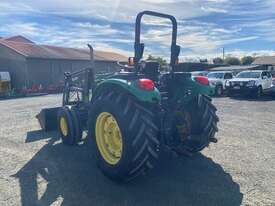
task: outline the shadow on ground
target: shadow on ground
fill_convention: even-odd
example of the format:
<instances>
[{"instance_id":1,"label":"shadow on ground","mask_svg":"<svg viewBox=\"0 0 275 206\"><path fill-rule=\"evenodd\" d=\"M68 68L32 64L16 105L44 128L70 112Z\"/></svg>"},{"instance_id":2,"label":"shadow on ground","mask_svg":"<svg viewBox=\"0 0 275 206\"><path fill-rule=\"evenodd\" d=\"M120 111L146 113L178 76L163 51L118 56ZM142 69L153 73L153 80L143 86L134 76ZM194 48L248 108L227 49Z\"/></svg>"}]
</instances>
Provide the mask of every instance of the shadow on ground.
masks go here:
<instances>
[{"instance_id":1,"label":"shadow on ground","mask_svg":"<svg viewBox=\"0 0 275 206\"><path fill-rule=\"evenodd\" d=\"M42 130L35 130L33 131L27 132L27 134L25 142L26 143L34 142L39 140L52 138L52 137L56 139L57 137L57 136L56 132L52 131L54 132L46 132Z\"/></svg>"},{"instance_id":2,"label":"shadow on ground","mask_svg":"<svg viewBox=\"0 0 275 206\"><path fill-rule=\"evenodd\" d=\"M62 145L53 134L52 137L44 147L22 168L15 175L19 180L21 192L21 201L23 206L42 205L50 205L58 199L62 201L62 205L79 205L83 206L88 205L99 206L128 205L156 206L181 205L228 205L232 206L241 204L243 196L240 192L240 188L238 184L232 180L230 174L226 173L221 166L212 161L211 159L199 154L191 158L177 158L167 157L162 161L161 165L148 175L140 178L128 184L117 184L104 177L95 166L95 162L91 149L91 143L87 142L76 147L70 147ZM43 132L31 132L32 139L43 139ZM30 134L28 138L30 142Z\"/></svg>"},{"instance_id":3,"label":"shadow on ground","mask_svg":"<svg viewBox=\"0 0 275 206\"><path fill-rule=\"evenodd\" d=\"M236 95L232 96L229 98L241 101L255 101L262 102L273 101L275 100L275 96L273 95L266 95L262 96L259 98L254 98L249 96L241 95Z\"/></svg>"}]
</instances>

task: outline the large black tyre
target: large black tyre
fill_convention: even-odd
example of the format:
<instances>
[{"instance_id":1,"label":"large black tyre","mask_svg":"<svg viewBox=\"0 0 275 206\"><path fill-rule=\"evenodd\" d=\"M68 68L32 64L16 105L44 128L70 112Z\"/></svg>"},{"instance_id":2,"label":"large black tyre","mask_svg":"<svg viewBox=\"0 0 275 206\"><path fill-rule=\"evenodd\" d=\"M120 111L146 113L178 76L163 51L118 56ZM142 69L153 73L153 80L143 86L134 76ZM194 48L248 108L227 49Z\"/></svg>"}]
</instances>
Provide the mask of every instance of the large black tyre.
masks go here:
<instances>
[{"instance_id":1,"label":"large black tyre","mask_svg":"<svg viewBox=\"0 0 275 206\"><path fill-rule=\"evenodd\" d=\"M233 91L229 89L227 92L227 96L229 97L233 97L234 95Z\"/></svg>"},{"instance_id":2,"label":"large black tyre","mask_svg":"<svg viewBox=\"0 0 275 206\"><path fill-rule=\"evenodd\" d=\"M121 92L108 91L103 93L94 100L89 113L89 119L88 123L89 131L88 135L94 138L95 152L98 166L105 175L115 181L128 181L144 173L155 166L159 157L159 149L160 143L158 137L159 128L157 126L154 113L146 108L133 97L125 93ZM106 161L102 155L97 144L96 138L96 122L99 115L106 112L110 113L115 119L121 131L122 143L123 146L121 156L119 160L116 164L111 164Z\"/></svg>"},{"instance_id":3,"label":"large black tyre","mask_svg":"<svg viewBox=\"0 0 275 206\"><path fill-rule=\"evenodd\" d=\"M191 125L190 132L188 136L185 140L184 143L185 149L192 153L201 151L203 149L208 146L210 142L215 142L215 133L218 131L217 124L219 120L218 116L216 114L217 109L216 108L212 103L212 102L211 98L205 95L200 95L193 101L192 101L187 109L187 112L190 116Z\"/></svg>"},{"instance_id":4,"label":"large black tyre","mask_svg":"<svg viewBox=\"0 0 275 206\"><path fill-rule=\"evenodd\" d=\"M79 118L76 110L67 106L63 106L65 107L60 108L58 114L58 130L63 143L67 145L75 145L81 140L82 136L82 131ZM65 123L65 128L62 129L62 124L64 125ZM67 129L67 132L64 132L64 129ZM63 120L63 124L62 122Z\"/></svg>"},{"instance_id":5,"label":"large black tyre","mask_svg":"<svg viewBox=\"0 0 275 206\"><path fill-rule=\"evenodd\" d=\"M215 95L219 97L223 95L224 91L223 90L223 86L221 85L217 85L215 89Z\"/></svg>"},{"instance_id":6,"label":"large black tyre","mask_svg":"<svg viewBox=\"0 0 275 206\"><path fill-rule=\"evenodd\" d=\"M253 95L252 93L252 98L258 99L259 98L263 95L263 90L261 86L258 86L258 87L255 93Z\"/></svg>"}]
</instances>

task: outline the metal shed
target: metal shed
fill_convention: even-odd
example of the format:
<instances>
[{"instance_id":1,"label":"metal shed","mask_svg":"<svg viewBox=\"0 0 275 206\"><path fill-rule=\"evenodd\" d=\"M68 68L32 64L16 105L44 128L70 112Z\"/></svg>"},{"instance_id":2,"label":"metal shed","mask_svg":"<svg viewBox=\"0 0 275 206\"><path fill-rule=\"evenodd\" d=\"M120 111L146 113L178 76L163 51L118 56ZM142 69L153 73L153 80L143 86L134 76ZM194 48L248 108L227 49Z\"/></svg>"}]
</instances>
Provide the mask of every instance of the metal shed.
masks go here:
<instances>
[{"instance_id":1,"label":"metal shed","mask_svg":"<svg viewBox=\"0 0 275 206\"><path fill-rule=\"evenodd\" d=\"M0 71L6 71L10 72L12 79L12 87L16 89L21 89L24 87L28 88L34 85L41 85L44 87L62 80L64 72L69 71L76 71L89 66L89 59L90 57L88 49L78 49L36 44L24 37L20 36L5 38L0 39ZM95 51L95 58L96 72L110 72L118 70L117 61L126 62L128 57L115 53L111 52Z\"/></svg>"},{"instance_id":2,"label":"metal shed","mask_svg":"<svg viewBox=\"0 0 275 206\"><path fill-rule=\"evenodd\" d=\"M260 65L264 68L263 69L270 71L273 74L275 74L275 56L264 56L256 58L254 62L253 61L253 65Z\"/></svg>"}]
</instances>

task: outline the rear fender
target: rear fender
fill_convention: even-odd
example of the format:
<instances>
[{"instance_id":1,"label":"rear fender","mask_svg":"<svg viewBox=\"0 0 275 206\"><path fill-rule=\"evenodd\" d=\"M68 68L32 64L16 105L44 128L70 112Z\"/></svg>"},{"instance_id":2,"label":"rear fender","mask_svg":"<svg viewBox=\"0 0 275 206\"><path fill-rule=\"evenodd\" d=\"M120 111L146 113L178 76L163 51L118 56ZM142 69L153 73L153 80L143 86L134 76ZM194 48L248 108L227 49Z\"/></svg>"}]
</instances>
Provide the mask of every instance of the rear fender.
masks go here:
<instances>
[{"instance_id":1,"label":"rear fender","mask_svg":"<svg viewBox=\"0 0 275 206\"><path fill-rule=\"evenodd\" d=\"M185 79L185 81L180 84L177 84L177 88L176 86L175 91L174 101L176 101L180 99L183 104L189 104L189 102L190 102L199 95L202 94L207 95L209 96L214 95L215 91L216 90L208 85L203 85L195 80L192 76L191 78Z\"/></svg>"},{"instance_id":2,"label":"rear fender","mask_svg":"<svg viewBox=\"0 0 275 206\"><path fill-rule=\"evenodd\" d=\"M154 90L145 90L140 88L138 84L137 80L130 80L132 81L120 79L116 79L112 78L114 79L107 79L99 83L93 93L93 99L101 94L104 90L109 89L113 90L118 89L122 89L134 96L140 101L150 103L156 103L160 102L161 98L159 90L155 87Z\"/></svg>"},{"instance_id":3,"label":"rear fender","mask_svg":"<svg viewBox=\"0 0 275 206\"><path fill-rule=\"evenodd\" d=\"M193 93L196 95L201 94L210 95L210 96L215 94L215 88L214 88L209 85L204 85L196 81L194 77L192 77L189 83L188 83L192 89Z\"/></svg>"}]
</instances>

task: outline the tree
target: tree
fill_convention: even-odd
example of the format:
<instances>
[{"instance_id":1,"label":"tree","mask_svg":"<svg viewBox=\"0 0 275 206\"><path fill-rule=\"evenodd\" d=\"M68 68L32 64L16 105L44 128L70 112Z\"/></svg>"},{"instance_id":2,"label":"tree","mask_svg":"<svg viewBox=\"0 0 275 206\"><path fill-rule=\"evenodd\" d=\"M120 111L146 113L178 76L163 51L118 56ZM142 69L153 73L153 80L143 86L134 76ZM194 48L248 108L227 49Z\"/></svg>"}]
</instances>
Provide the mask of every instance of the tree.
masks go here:
<instances>
[{"instance_id":1,"label":"tree","mask_svg":"<svg viewBox=\"0 0 275 206\"><path fill-rule=\"evenodd\" d=\"M149 55L147 59L148 60L156 61L160 64L161 68L162 66L166 66L167 65L167 61L164 59L160 57L155 57L151 55Z\"/></svg>"},{"instance_id":2,"label":"tree","mask_svg":"<svg viewBox=\"0 0 275 206\"><path fill-rule=\"evenodd\" d=\"M218 64L219 65L224 63L223 59L219 57L217 57L213 59L213 63L216 64Z\"/></svg>"},{"instance_id":3,"label":"tree","mask_svg":"<svg viewBox=\"0 0 275 206\"><path fill-rule=\"evenodd\" d=\"M200 63L202 63L207 64L208 62L208 60L206 59L200 59Z\"/></svg>"},{"instance_id":4,"label":"tree","mask_svg":"<svg viewBox=\"0 0 275 206\"><path fill-rule=\"evenodd\" d=\"M249 56L244 56L241 60L242 65L248 65L252 64L252 63L255 59L255 57Z\"/></svg>"},{"instance_id":5,"label":"tree","mask_svg":"<svg viewBox=\"0 0 275 206\"><path fill-rule=\"evenodd\" d=\"M241 63L240 59L236 57L226 57L225 62L225 64L232 65L240 65Z\"/></svg>"}]
</instances>

